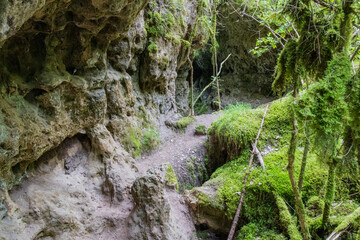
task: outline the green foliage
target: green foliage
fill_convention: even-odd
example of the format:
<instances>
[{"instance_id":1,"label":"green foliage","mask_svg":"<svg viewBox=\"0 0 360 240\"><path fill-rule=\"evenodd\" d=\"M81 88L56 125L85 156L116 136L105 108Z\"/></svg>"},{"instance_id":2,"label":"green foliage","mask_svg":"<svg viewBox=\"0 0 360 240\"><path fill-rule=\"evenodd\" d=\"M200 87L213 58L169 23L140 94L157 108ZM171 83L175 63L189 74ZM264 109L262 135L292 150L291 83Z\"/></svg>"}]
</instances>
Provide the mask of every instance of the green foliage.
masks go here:
<instances>
[{"instance_id":1,"label":"green foliage","mask_svg":"<svg viewBox=\"0 0 360 240\"><path fill-rule=\"evenodd\" d=\"M269 51L272 49L276 49L280 41L280 39L275 37L270 33L268 33L266 37L264 37L257 39L256 45L252 50L251 48L250 53L252 53L258 56L259 57L264 53Z\"/></svg>"},{"instance_id":2,"label":"green foliage","mask_svg":"<svg viewBox=\"0 0 360 240\"><path fill-rule=\"evenodd\" d=\"M156 1L152 1L149 5L150 10L147 12L145 24L145 28L147 32L148 36L149 42L148 50L151 55L155 53L158 49L156 42L159 38L163 38L174 42L174 44L178 44L183 43L187 47L191 47L191 42L182 39L178 36L182 36L186 28L186 24L183 16L185 10L183 4L183 0L172 0L165 4L160 7Z\"/></svg>"},{"instance_id":3,"label":"green foliage","mask_svg":"<svg viewBox=\"0 0 360 240\"><path fill-rule=\"evenodd\" d=\"M355 74L349 83L348 88L347 94L348 92L348 98L347 96L346 101L348 101L349 105L349 126L350 124L352 131L353 129L353 138L357 143L357 145L359 145L360 137L360 113L359 115L360 109L360 71L358 71L356 75Z\"/></svg>"},{"instance_id":4,"label":"green foliage","mask_svg":"<svg viewBox=\"0 0 360 240\"><path fill-rule=\"evenodd\" d=\"M199 238L202 239L207 239L208 237L208 233L204 231L201 231L199 234Z\"/></svg>"},{"instance_id":5,"label":"green foliage","mask_svg":"<svg viewBox=\"0 0 360 240\"><path fill-rule=\"evenodd\" d=\"M275 146L275 151L268 154L263 157L267 171L263 171L261 167L254 167L251 172L246 190L242 219L249 221L259 221L270 229L285 228L296 240L296 225L288 226L284 223L280 224L282 219L293 218L290 213L282 212L285 208L278 203L277 195L294 207L294 198L287 170L288 146L291 135L291 128L290 121L291 117L289 109L294 101L294 97L287 97L282 100L276 101L270 106L259 142L259 150L269 144ZM221 182L217 192L220 205L224 206L226 210L225 214L230 219L234 216L240 197L238 193L242 191L243 183L250 156L251 144L254 140L264 112L264 108L254 109L245 109L242 105L225 110L223 115L213 123L208 132L211 136L220 141L211 141L209 146L218 149L224 149L228 153L234 153L232 160L216 170L211 176L211 180ZM305 173L302 194L303 200L308 202L308 212L311 217L322 212L323 202L316 208L314 197L324 193L327 175L327 164L320 164L316 152L309 152L307 162L307 169ZM294 172L297 179L300 172L303 149L298 148L295 153ZM336 190L336 199L348 198L349 193L340 188ZM341 177L335 179L336 183L347 188L351 187L342 183ZM299 136L300 143L303 142L304 134L301 130ZM242 152L238 150L241 142L243 146ZM313 227L317 229L316 221L312 221ZM273 216L276 211L280 211L278 216Z\"/></svg>"},{"instance_id":6,"label":"green foliage","mask_svg":"<svg viewBox=\"0 0 360 240\"><path fill-rule=\"evenodd\" d=\"M219 146L218 152L221 148L225 147L230 158L239 156L241 151L249 149L257 134L265 110L263 107L251 110L251 105L241 103L235 106L230 106L208 129L208 135L213 136L217 143L215 147ZM259 148L261 148L268 144L268 140L273 141L278 136L288 135L291 129L290 122L290 117L288 107L291 102L291 98L286 98L286 99L273 102L270 107L264 125L263 131L260 137Z\"/></svg>"},{"instance_id":7,"label":"green foliage","mask_svg":"<svg viewBox=\"0 0 360 240\"><path fill-rule=\"evenodd\" d=\"M148 127L144 129L141 129L137 127L129 127L123 137L122 142L124 146L125 150L126 150L131 153L134 158L141 156L142 153L148 152L155 148L155 147L159 145L160 141L159 133L152 127Z\"/></svg>"},{"instance_id":8,"label":"green foliage","mask_svg":"<svg viewBox=\"0 0 360 240\"><path fill-rule=\"evenodd\" d=\"M288 234L291 240L300 240L303 238L302 237L296 226L296 222L293 217L290 213L287 206L285 202L279 195L275 194L276 204L278 208L279 211L280 225Z\"/></svg>"},{"instance_id":9,"label":"green foliage","mask_svg":"<svg viewBox=\"0 0 360 240\"><path fill-rule=\"evenodd\" d=\"M271 194L274 192L282 197L289 203L294 204L293 194L290 182L286 168L287 164L287 152L288 146L284 144L278 151L265 155L264 159L266 171L259 167L254 168L249 176L252 183L247 185L244 206L244 216L251 219L265 219L269 224L278 225L272 217L269 219L267 215L276 210L275 201ZM241 157L226 164L219 168L212 174L211 179L216 179L221 180L222 184L218 190L219 198L226 207L226 215L230 218L235 214L240 196L235 192L241 192L248 163L250 156L250 152L244 152ZM308 167L309 171L305 173L303 189L303 194L305 201L308 196L317 195L319 190L323 187L326 181L326 168L319 166L316 155L310 154L308 157ZM296 151L297 160L295 163L295 171L297 175L300 171L301 163L301 150ZM261 201L261 206L257 203Z\"/></svg>"},{"instance_id":10,"label":"green foliage","mask_svg":"<svg viewBox=\"0 0 360 240\"><path fill-rule=\"evenodd\" d=\"M167 168L166 171L165 179L166 179L168 185L173 186L175 186L175 188L178 192L179 187L177 178L175 173L171 165L172 164L165 164L166 168Z\"/></svg>"},{"instance_id":11,"label":"green foliage","mask_svg":"<svg viewBox=\"0 0 360 240\"><path fill-rule=\"evenodd\" d=\"M307 215L310 217L315 217L320 216L324 207L324 200L322 199L318 196L314 196L310 197L306 204L307 206Z\"/></svg>"},{"instance_id":12,"label":"green foliage","mask_svg":"<svg viewBox=\"0 0 360 240\"><path fill-rule=\"evenodd\" d=\"M267 239L276 240L285 240L286 238L285 236L280 233L277 233L273 230L266 229L266 227L262 226L261 223L250 223L242 227L238 235L235 239L240 240L252 240L256 239L269 240Z\"/></svg>"},{"instance_id":13,"label":"green foliage","mask_svg":"<svg viewBox=\"0 0 360 240\"><path fill-rule=\"evenodd\" d=\"M275 75L275 79L272 86L274 92L278 93L279 95L284 92L289 85L294 85L292 86L298 85L300 73L299 65L297 63L297 41L290 39L286 44L279 56L276 67Z\"/></svg>"},{"instance_id":14,"label":"green foliage","mask_svg":"<svg viewBox=\"0 0 360 240\"><path fill-rule=\"evenodd\" d=\"M150 43L147 49L148 49L149 53L153 53L158 51L158 47L156 43L151 41L150 42Z\"/></svg>"},{"instance_id":15,"label":"green foliage","mask_svg":"<svg viewBox=\"0 0 360 240\"><path fill-rule=\"evenodd\" d=\"M206 104L202 104L202 103L198 101L198 103L197 101L194 107L194 111L196 115L200 115L208 113L210 110L209 106Z\"/></svg>"},{"instance_id":16,"label":"green foliage","mask_svg":"<svg viewBox=\"0 0 360 240\"><path fill-rule=\"evenodd\" d=\"M201 98L195 103L194 108L194 112L196 115L200 115L205 114L210 111L209 105L206 102L204 103ZM200 94L195 88L194 90L194 98ZM191 92L189 92L189 96L188 99L190 105L191 103ZM197 52L196 50L195 52Z\"/></svg>"},{"instance_id":17,"label":"green foliage","mask_svg":"<svg viewBox=\"0 0 360 240\"><path fill-rule=\"evenodd\" d=\"M342 230L351 224L353 224L355 220L359 219L360 215L360 207L355 210L355 211L350 214L336 227L334 231L337 232L341 231Z\"/></svg>"},{"instance_id":18,"label":"green foliage","mask_svg":"<svg viewBox=\"0 0 360 240\"><path fill-rule=\"evenodd\" d=\"M160 138L159 134L155 129L151 128L147 128L143 131L142 142L142 152L149 152L160 144Z\"/></svg>"},{"instance_id":19,"label":"green foliage","mask_svg":"<svg viewBox=\"0 0 360 240\"><path fill-rule=\"evenodd\" d=\"M200 134L206 135L206 126L202 125L197 125L195 129L195 131L198 133L202 133Z\"/></svg>"},{"instance_id":20,"label":"green foliage","mask_svg":"<svg viewBox=\"0 0 360 240\"><path fill-rule=\"evenodd\" d=\"M193 116L187 116L189 117L185 117L179 120L176 124L177 128L181 130L185 130L187 127L189 125L195 121L193 120L195 120Z\"/></svg>"},{"instance_id":21,"label":"green foliage","mask_svg":"<svg viewBox=\"0 0 360 240\"><path fill-rule=\"evenodd\" d=\"M346 87L351 77L351 65L348 57L344 52L336 56L330 63L325 73L325 77L314 84L299 98L296 108L298 115L301 119L306 119L312 130L315 134L315 143L319 148L320 152L326 149L326 153L323 157L328 157L334 154L337 146L339 137L344 131L344 124L347 117L347 104L345 100Z\"/></svg>"},{"instance_id":22,"label":"green foliage","mask_svg":"<svg viewBox=\"0 0 360 240\"><path fill-rule=\"evenodd\" d=\"M130 127L127 131L127 133L124 137L123 142L125 149L126 150L131 153L132 153L133 158L138 157L141 155L141 130L138 128L134 127Z\"/></svg>"}]
</instances>

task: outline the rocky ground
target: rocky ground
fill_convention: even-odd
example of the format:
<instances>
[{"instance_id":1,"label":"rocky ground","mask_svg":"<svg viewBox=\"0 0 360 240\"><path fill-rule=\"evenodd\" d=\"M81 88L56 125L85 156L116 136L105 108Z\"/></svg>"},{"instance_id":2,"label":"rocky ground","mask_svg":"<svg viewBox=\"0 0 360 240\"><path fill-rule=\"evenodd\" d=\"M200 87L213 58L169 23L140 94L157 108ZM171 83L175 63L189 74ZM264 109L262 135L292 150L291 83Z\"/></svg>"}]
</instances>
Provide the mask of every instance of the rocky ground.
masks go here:
<instances>
[{"instance_id":1,"label":"rocky ground","mask_svg":"<svg viewBox=\"0 0 360 240\"><path fill-rule=\"evenodd\" d=\"M85 134L79 134L72 138L65 141L57 148L43 156L36 164L33 170L23 182L10 193L10 197L18 207L13 216L2 218L0 228L0 239L132 239L195 239L196 232L186 204L180 194L168 182L167 175L168 167L165 163L170 163L178 176L189 174L187 160L193 158L202 158L205 152L204 145L207 136L198 136L194 135L195 126L201 124L208 127L220 114L207 114L195 117L195 122L188 127L185 132L170 131L164 126L160 127L163 138L163 144L148 155L135 160L128 156L126 152L116 153L128 162L116 161L112 162L112 171L119 170L118 181L122 182L121 186L112 186L111 181L102 185L104 163L98 160L91 150L91 142Z\"/></svg>"}]
</instances>

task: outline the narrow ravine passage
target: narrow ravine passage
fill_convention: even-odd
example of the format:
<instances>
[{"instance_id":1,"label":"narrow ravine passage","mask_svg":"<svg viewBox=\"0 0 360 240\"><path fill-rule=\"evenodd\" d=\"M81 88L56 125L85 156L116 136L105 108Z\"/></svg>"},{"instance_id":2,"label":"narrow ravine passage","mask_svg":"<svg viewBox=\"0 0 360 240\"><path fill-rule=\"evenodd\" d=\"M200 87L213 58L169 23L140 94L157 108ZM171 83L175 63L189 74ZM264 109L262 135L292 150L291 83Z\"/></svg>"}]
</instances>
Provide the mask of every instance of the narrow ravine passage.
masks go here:
<instances>
[{"instance_id":1,"label":"narrow ravine passage","mask_svg":"<svg viewBox=\"0 0 360 240\"><path fill-rule=\"evenodd\" d=\"M169 137L159 148L155 150L149 155L141 158L137 160L137 165L140 174L144 174L148 169L167 162L171 164L175 168L181 167L184 160L188 159L194 156L197 151L203 151L204 143L208 137L204 136L200 136L194 135L195 127L198 125L204 125L207 129L211 124L221 113L214 113L212 114L207 114L195 116L195 121L187 127L184 133L178 133L175 135ZM160 131L160 135L162 134Z\"/></svg>"},{"instance_id":2,"label":"narrow ravine passage","mask_svg":"<svg viewBox=\"0 0 360 240\"><path fill-rule=\"evenodd\" d=\"M180 174L186 174L187 160L196 157L204 157L206 149L204 145L207 139L206 135L199 136L194 134L196 126L203 125L207 128L219 117L221 113L213 113L211 114L207 114L195 116L195 121L186 128L185 132L169 133L169 129L164 126L163 131L159 130L164 142L156 149L152 151L149 155L140 158L136 160L136 167L139 169L137 177L145 176L147 171L150 169L154 169L165 163L170 163L177 175ZM128 222L131 214L135 207L134 202L129 190L126 195L127 196L118 206L117 205L115 213L110 204L103 209L110 214L118 213L119 222L115 231L109 231L102 239L125 239L129 239L128 226ZM167 191L169 200L172 204L173 215L176 216L178 221L185 226L188 225L192 225L192 219L188 218L190 216L188 208L181 194L175 191Z\"/></svg>"}]
</instances>

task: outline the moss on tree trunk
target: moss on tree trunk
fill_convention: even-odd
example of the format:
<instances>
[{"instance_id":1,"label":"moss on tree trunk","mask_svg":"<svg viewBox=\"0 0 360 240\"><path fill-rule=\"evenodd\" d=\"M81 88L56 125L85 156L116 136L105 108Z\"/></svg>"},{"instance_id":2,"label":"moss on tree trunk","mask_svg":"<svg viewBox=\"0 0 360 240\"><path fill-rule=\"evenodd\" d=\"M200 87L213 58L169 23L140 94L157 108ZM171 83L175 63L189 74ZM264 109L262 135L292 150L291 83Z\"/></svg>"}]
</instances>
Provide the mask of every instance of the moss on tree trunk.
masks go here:
<instances>
[{"instance_id":1,"label":"moss on tree trunk","mask_svg":"<svg viewBox=\"0 0 360 240\"><path fill-rule=\"evenodd\" d=\"M335 173L337 162L334 158L329 165L328 178L326 189L325 199L325 203L323 212L322 223L322 228L325 229L326 229L329 223L329 218L331 209L331 205L334 200L335 192Z\"/></svg>"},{"instance_id":2,"label":"moss on tree trunk","mask_svg":"<svg viewBox=\"0 0 360 240\"><path fill-rule=\"evenodd\" d=\"M302 237L305 240L311 239L308 226L306 222L306 218L305 209L296 181L294 172L295 150L296 152L297 140L298 130L297 121L295 117L295 115L293 115L293 131L292 135L289 149L288 154L288 164L287 168L289 175L290 180L294 194L295 198L296 210L295 208L300 224Z\"/></svg>"}]
</instances>

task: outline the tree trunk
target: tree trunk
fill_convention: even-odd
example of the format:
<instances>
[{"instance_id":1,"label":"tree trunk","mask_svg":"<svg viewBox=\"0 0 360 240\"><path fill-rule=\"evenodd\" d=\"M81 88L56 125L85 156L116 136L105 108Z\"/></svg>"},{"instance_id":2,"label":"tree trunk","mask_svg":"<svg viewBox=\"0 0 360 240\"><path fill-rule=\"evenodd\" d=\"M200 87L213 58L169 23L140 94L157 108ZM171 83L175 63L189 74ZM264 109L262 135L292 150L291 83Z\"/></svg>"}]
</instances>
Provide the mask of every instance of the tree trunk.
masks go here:
<instances>
[{"instance_id":1,"label":"tree trunk","mask_svg":"<svg viewBox=\"0 0 360 240\"><path fill-rule=\"evenodd\" d=\"M307 133L306 135L305 138L305 145L303 155L301 167L299 178L298 187L300 195L302 191L303 180L305 172L307 160L307 156L309 151L310 145L310 140L307 138L309 137Z\"/></svg>"},{"instance_id":2,"label":"tree trunk","mask_svg":"<svg viewBox=\"0 0 360 240\"><path fill-rule=\"evenodd\" d=\"M190 68L190 80L191 96L191 101L190 105L191 103L190 115L193 116L194 116L194 95L193 78L193 72L194 74L192 62L190 59L189 54L188 57L187 57Z\"/></svg>"},{"instance_id":3,"label":"tree trunk","mask_svg":"<svg viewBox=\"0 0 360 240\"><path fill-rule=\"evenodd\" d=\"M297 145L297 144L298 127L296 117L294 112L293 115L293 130L288 153L288 164L287 168L289 175L290 180L294 194L295 198L295 209L300 223L301 231L302 236L304 240L308 240L311 239L308 226L306 220L305 208L297 185L296 182L294 170L295 153ZM294 96L296 97L297 95L295 92Z\"/></svg>"},{"instance_id":4,"label":"tree trunk","mask_svg":"<svg viewBox=\"0 0 360 240\"><path fill-rule=\"evenodd\" d=\"M357 158L359 167L360 167L360 143L358 146Z\"/></svg>"},{"instance_id":5,"label":"tree trunk","mask_svg":"<svg viewBox=\"0 0 360 240\"><path fill-rule=\"evenodd\" d=\"M326 189L325 200L325 204L323 212L322 223L322 228L325 229L326 229L329 223L330 212L331 210L331 205L334 199L335 193L335 173L337 162L335 159L332 159L331 163L329 165L328 177Z\"/></svg>"},{"instance_id":6,"label":"tree trunk","mask_svg":"<svg viewBox=\"0 0 360 240\"><path fill-rule=\"evenodd\" d=\"M304 240L308 240L311 239L308 226L306 221L306 217L305 208L302 199L301 194L296 183L295 173L294 168L295 154L297 146L298 125L294 109L292 115L292 120L293 130L288 153L288 164L287 168L290 180L294 194L295 198L295 210L297 214L299 222L300 222L301 234ZM298 95L298 81L294 80L294 87L293 94L295 100Z\"/></svg>"}]
</instances>

